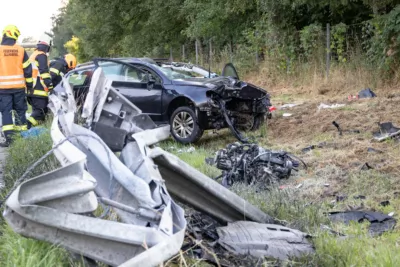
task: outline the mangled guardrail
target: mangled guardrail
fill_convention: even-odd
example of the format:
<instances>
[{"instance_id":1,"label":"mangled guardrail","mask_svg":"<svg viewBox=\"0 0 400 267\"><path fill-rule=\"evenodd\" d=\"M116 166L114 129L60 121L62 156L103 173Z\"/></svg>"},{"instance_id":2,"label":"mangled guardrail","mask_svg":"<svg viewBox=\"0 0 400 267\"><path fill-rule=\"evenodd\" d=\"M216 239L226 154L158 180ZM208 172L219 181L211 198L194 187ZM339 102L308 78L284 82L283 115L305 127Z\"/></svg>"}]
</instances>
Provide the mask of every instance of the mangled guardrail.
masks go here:
<instances>
[{"instance_id":1,"label":"mangled guardrail","mask_svg":"<svg viewBox=\"0 0 400 267\"><path fill-rule=\"evenodd\" d=\"M50 96L50 106L54 115L51 131L51 136L54 143L53 151L62 167L54 171L26 181L18 186L7 200L4 216L11 227L21 235L58 244L77 253L113 266L156 266L177 253L182 245L186 226L183 209L175 203L169 194L166 185L173 195L177 199L215 217L224 223L246 219L263 223L273 219L203 174L197 171L177 158L158 148L152 149L150 146L169 137L169 127L157 128L151 120L112 87L112 82L106 80L100 68L94 74L82 115L86 121L86 128L74 123L76 108L72 90L64 79L63 84L64 91ZM116 222L94 217L93 213L98 207L98 201L115 211L121 222ZM113 151L122 152L119 158Z\"/></svg>"}]
</instances>

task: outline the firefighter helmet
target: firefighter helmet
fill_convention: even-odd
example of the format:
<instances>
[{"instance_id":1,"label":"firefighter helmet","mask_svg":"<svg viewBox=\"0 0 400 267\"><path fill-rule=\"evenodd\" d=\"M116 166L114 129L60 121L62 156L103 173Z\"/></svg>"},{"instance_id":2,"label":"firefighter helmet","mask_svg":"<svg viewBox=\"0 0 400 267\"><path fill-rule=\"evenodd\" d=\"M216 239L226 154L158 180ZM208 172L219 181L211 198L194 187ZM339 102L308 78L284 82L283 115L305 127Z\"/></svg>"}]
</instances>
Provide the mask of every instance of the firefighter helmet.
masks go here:
<instances>
[{"instance_id":1,"label":"firefighter helmet","mask_svg":"<svg viewBox=\"0 0 400 267\"><path fill-rule=\"evenodd\" d=\"M9 25L5 27L2 34L6 36L7 37L17 40L19 38L20 34L20 32L16 26L12 25Z\"/></svg>"},{"instance_id":2,"label":"firefighter helmet","mask_svg":"<svg viewBox=\"0 0 400 267\"><path fill-rule=\"evenodd\" d=\"M64 56L64 58L67 63L69 69L73 69L75 68L77 64L77 60L75 56L71 54L68 54Z\"/></svg>"}]
</instances>

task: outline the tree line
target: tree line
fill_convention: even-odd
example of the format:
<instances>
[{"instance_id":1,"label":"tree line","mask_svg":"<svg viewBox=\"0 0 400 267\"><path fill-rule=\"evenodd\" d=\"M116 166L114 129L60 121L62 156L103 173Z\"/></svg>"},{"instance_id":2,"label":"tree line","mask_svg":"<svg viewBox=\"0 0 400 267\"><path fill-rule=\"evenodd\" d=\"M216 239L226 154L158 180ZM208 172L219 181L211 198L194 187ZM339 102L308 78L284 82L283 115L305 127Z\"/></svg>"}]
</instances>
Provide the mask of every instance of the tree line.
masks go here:
<instances>
[{"instance_id":1,"label":"tree line","mask_svg":"<svg viewBox=\"0 0 400 267\"><path fill-rule=\"evenodd\" d=\"M259 56L260 60L266 57L272 57L280 60L279 68L287 69L290 62L301 60L305 62L315 59L315 53L325 53L325 38L328 23L331 28L331 39L330 48L335 60L343 63L350 59L350 51L357 51L365 56L370 63L377 64L383 70L393 70L399 60L396 50L400 40L400 0L246 0L144 0L140 1L122 0L69 0L69 2L53 20L54 47L53 54L61 54L67 51L75 53L80 61L89 60L93 57L132 56L164 57L172 52L181 58L183 45L189 58L194 56L194 42L198 42L198 50L202 55L206 55L211 42L213 51L230 54L246 53ZM348 38L350 28L352 38Z\"/></svg>"}]
</instances>

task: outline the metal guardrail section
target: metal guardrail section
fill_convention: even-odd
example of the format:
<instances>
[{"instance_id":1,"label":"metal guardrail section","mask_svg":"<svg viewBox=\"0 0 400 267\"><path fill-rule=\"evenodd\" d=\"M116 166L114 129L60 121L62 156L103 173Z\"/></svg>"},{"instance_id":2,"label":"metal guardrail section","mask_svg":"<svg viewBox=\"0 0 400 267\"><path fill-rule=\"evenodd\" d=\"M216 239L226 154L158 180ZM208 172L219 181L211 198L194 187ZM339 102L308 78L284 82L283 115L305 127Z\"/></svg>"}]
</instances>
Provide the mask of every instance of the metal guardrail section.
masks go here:
<instances>
[{"instance_id":1,"label":"metal guardrail section","mask_svg":"<svg viewBox=\"0 0 400 267\"><path fill-rule=\"evenodd\" d=\"M169 137L169 126L156 128L154 122L114 89L111 82L107 81L100 68L94 73L83 115L86 119L87 127L82 127L74 123L76 107L71 87L65 79L63 82L65 90L50 96L50 107L54 115L51 130L51 136L54 143L54 154L61 163L61 168L26 181L15 190L7 201L4 216L11 227L18 233L25 236L47 241L63 246L72 251L113 266L155 266L177 254L182 245L186 228L186 222L183 209L174 202L167 190L165 182L174 196L181 201L213 216L224 222L247 219L258 222L271 222L273 219L222 186L177 158L159 148L152 149L150 146ZM112 208L122 222L109 221L87 215L97 210L98 200ZM110 149L111 146L121 151L119 159ZM105 138L100 138L96 132L102 134Z\"/></svg>"},{"instance_id":2,"label":"metal guardrail section","mask_svg":"<svg viewBox=\"0 0 400 267\"><path fill-rule=\"evenodd\" d=\"M149 152L149 157L152 158L157 165L170 193L178 200L210 215L223 222L233 222L243 220L248 220L263 223L273 223L274 219L266 214L223 186L192 167L175 156L159 148L156 148Z\"/></svg>"},{"instance_id":3,"label":"metal guardrail section","mask_svg":"<svg viewBox=\"0 0 400 267\"><path fill-rule=\"evenodd\" d=\"M11 195L7 201L4 216L10 226L18 233L24 236L46 241L63 246L72 251L113 266L155 266L177 254L183 242L186 225L183 210L171 200L164 185L160 184L158 190L150 191L150 184L132 173L107 147L95 133L73 123L75 108L70 100L70 87L66 86L64 93L50 96L50 107L54 113L51 134L55 146L54 153L62 167L54 171L29 180L21 184ZM110 197L110 188L113 188L112 200L125 209L115 209L123 223L86 216L98 208L97 196ZM110 177L114 183L110 187Z\"/></svg>"}]
</instances>

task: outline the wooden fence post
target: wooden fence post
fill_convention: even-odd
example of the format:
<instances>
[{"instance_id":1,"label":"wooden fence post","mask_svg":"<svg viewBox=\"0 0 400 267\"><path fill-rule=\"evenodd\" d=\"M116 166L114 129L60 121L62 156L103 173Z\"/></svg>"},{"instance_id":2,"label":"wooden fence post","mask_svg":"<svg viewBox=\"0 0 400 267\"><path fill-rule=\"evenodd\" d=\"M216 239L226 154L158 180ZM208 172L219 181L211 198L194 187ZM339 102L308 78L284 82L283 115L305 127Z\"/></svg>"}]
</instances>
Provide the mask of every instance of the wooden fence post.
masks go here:
<instances>
[{"instance_id":1,"label":"wooden fence post","mask_svg":"<svg viewBox=\"0 0 400 267\"><path fill-rule=\"evenodd\" d=\"M326 28L326 79L329 79L330 65L331 54L330 41L330 25L331 24L327 23Z\"/></svg>"}]
</instances>

